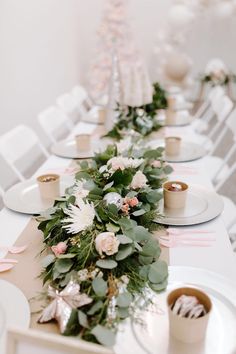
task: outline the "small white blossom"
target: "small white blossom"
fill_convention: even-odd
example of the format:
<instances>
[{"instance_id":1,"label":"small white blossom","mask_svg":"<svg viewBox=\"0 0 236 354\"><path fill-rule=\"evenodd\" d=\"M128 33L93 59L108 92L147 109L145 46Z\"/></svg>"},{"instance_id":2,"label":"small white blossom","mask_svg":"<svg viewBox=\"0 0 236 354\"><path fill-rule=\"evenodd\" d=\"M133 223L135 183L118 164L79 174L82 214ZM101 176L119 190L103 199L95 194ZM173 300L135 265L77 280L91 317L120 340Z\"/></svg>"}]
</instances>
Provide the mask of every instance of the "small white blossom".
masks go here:
<instances>
[{"instance_id":1,"label":"small white blossom","mask_svg":"<svg viewBox=\"0 0 236 354\"><path fill-rule=\"evenodd\" d=\"M123 283L127 285L129 282L129 277L126 275L122 275L120 279L121 279Z\"/></svg>"},{"instance_id":2,"label":"small white blossom","mask_svg":"<svg viewBox=\"0 0 236 354\"><path fill-rule=\"evenodd\" d=\"M88 278L88 271L87 269L83 269L79 271L78 272L78 277L80 281L86 281Z\"/></svg>"}]
</instances>

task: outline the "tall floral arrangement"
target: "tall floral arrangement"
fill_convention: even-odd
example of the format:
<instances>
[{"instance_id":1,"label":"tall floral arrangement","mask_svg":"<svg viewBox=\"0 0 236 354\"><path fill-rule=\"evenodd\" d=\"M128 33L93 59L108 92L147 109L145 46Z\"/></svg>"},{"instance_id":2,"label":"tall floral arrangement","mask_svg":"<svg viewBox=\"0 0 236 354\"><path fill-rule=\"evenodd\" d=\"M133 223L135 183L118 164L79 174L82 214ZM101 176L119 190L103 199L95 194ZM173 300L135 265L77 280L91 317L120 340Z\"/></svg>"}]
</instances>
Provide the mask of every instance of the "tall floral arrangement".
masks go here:
<instances>
[{"instance_id":1,"label":"tall floral arrangement","mask_svg":"<svg viewBox=\"0 0 236 354\"><path fill-rule=\"evenodd\" d=\"M158 131L163 126L158 119L158 111L163 110L167 108L167 95L165 90L161 86L158 82L153 84L153 93L152 102L148 104L140 106L130 106L117 104L116 110L118 114L116 121L112 128L105 136L112 138L116 140L120 140L127 135L127 129L131 135L131 131L138 136L146 136L150 134L154 131Z\"/></svg>"},{"instance_id":2,"label":"tall floral arrangement","mask_svg":"<svg viewBox=\"0 0 236 354\"><path fill-rule=\"evenodd\" d=\"M97 32L99 41L96 55L94 55L94 60L91 66L90 76L90 91L95 100L103 95L109 95L109 84L112 73L112 64L114 53L117 58L119 71L121 96L122 102L119 103L134 105L141 105L150 102L152 97L152 88L148 76L146 68L136 47L126 15L128 2L125 0L106 0L105 8L103 14L101 23Z\"/></svg>"},{"instance_id":3,"label":"tall floral arrangement","mask_svg":"<svg viewBox=\"0 0 236 354\"><path fill-rule=\"evenodd\" d=\"M43 261L44 269L42 273L43 280L48 286L47 295L49 302L39 319L40 324L54 319L58 322L61 333L68 335L78 335L85 340L98 342L110 346L114 344L117 327L120 321L128 317L134 316L141 297L145 300L143 306L150 304L151 298L147 295L151 291L158 292L166 288L168 274L167 264L159 259L161 251L158 242L153 236L153 232L159 227L158 221L160 217L158 210L158 204L162 197L160 188L171 169L162 159L163 147L154 150L136 148L132 146L120 155L116 145L111 145L104 151L98 154L90 161L84 161L80 163L80 171L76 174L74 185L67 189L65 196L56 201L54 206L40 222L39 229L43 231L46 256Z\"/></svg>"}]
</instances>

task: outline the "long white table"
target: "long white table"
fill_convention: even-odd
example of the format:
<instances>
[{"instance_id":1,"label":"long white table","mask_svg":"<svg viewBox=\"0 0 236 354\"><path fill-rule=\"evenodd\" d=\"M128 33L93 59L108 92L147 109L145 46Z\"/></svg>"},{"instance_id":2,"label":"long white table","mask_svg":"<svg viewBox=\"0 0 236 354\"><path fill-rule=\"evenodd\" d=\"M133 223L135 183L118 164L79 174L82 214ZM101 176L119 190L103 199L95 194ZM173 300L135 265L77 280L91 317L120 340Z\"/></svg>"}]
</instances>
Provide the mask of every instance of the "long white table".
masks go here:
<instances>
[{"instance_id":1,"label":"long white table","mask_svg":"<svg viewBox=\"0 0 236 354\"><path fill-rule=\"evenodd\" d=\"M169 264L172 266L186 266L203 268L217 273L228 278L232 281L236 281L236 257L232 250L228 235L221 216L211 221L201 225L186 227L194 229L195 228L214 231L216 239L211 247L178 247L169 249ZM30 220L31 216L18 213L12 211L5 208L0 212L1 237L0 242L0 246L9 246L13 245ZM196 171L196 174L178 174L175 172L171 175L171 179L176 179L185 181L189 184L195 184L212 189L213 187L207 174L207 168L204 158L194 162L184 164ZM39 169L36 173L34 177L45 172L55 171L61 169L66 169L72 160L57 157L52 155L48 159ZM129 339L129 347L137 354L144 354L144 352L135 339L130 329L126 327L124 332L119 332L119 343L123 343L120 348L124 345L122 352L128 354L125 334ZM96 127L94 124L79 123L71 135L72 137L75 133L92 133ZM196 141L197 137L189 126L187 129L183 128L179 128L182 136L186 132L186 140ZM6 252L1 251L0 258L4 257Z\"/></svg>"},{"instance_id":2,"label":"long white table","mask_svg":"<svg viewBox=\"0 0 236 354\"><path fill-rule=\"evenodd\" d=\"M218 273L235 281L236 279L236 257L233 252L225 226L221 217L219 217L211 221L200 225L188 227L187 228L207 229L215 232L216 241L209 247L178 247L169 249L170 265L174 266L178 265L204 268ZM14 212L4 207L0 213L0 221L1 229L5 231L1 233L0 246L12 246L20 234L26 226L30 219L30 216ZM189 184L195 184L209 188L213 188L207 173L207 167L203 158L194 162L184 163L198 172L195 174L178 174L175 171L172 175L172 179L178 179L186 181ZM51 155L39 169L35 174L35 176L51 170L65 168L71 163L70 159L65 159ZM95 125L81 122L77 126L71 136L78 132L83 133L92 133L96 127ZM179 128L181 133L187 132L187 140L196 140L196 136L190 126L186 128ZM0 251L1 258L5 256L6 252Z\"/></svg>"}]
</instances>

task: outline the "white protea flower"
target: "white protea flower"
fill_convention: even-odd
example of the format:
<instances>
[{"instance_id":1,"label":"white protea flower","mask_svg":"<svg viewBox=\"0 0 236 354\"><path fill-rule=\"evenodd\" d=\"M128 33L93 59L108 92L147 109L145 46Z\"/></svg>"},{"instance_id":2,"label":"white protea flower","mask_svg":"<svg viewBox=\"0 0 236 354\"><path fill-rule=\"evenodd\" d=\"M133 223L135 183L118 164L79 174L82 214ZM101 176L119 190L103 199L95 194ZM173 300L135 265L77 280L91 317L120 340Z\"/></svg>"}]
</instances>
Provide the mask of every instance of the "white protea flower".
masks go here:
<instances>
[{"instance_id":1,"label":"white protea flower","mask_svg":"<svg viewBox=\"0 0 236 354\"><path fill-rule=\"evenodd\" d=\"M114 157L109 160L108 159L107 166L108 166L114 171L119 170L117 169L123 170L127 168L136 168L140 166L143 163L144 159L136 159L119 156L115 157Z\"/></svg>"},{"instance_id":2,"label":"white protea flower","mask_svg":"<svg viewBox=\"0 0 236 354\"><path fill-rule=\"evenodd\" d=\"M81 198L85 198L89 194L89 190L88 190L84 188L84 184L86 183L86 180L82 179L83 180L76 181L76 183L73 189L73 194L76 198L76 204L77 206Z\"/></svg>"},{"instance_id":3,"label":"white protea flower","mask_svg":"<svg viewBox=\"0 0 236 354\"><path fill-rule=\"evenodd\" d=\"M95 215L95 210L93 204L89 204L88 202L84 202L82 198L78 198L77 205L77 206L70 204L70 206L64 210L64 213L68 215L70 217L65 219L64 220L63 218L62 223L66 223L68 224L62 227L66 228L69 233L76 234L84 230L93 224L93 222Z\"/></svg>"}]
</instances>

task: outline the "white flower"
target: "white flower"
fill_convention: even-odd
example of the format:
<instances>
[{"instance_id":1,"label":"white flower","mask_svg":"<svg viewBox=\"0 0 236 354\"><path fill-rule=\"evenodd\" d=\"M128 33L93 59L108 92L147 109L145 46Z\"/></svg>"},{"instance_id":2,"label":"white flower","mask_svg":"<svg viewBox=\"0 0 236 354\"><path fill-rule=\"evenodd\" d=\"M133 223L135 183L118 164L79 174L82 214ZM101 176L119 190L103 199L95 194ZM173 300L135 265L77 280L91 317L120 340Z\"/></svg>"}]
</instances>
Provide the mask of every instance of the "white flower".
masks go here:
<instances>
[{"instance_id":1,"label":"white flower","mask_svg":"<svg viewBox=\"0 0 236 354\"><path fill-rule=\"evenodd\" d=\"M79 271L78 272L78 277L80 281L86 281L88 278L88 271L87 269L83 269Z\"/></svg>"},{"instance_id":2,"label":"white flower","mask_svg":"<svg viewBox=\"0 0 236 354\"><path fill-rule=\"evenodd\" d=\"M95 240L95 245L96 249L100 256L103 256L103 252L104 253L109 256L114 254L118 252L118 248L120 243L113 232L104 232L99 234L98 234Z\"/></svg>"},{"instance_id":3,"label":"white flower","mask_svg":"<svg viewBox=\"0 0 236 354\"><path fill-rule=\"evenodd\" d=\"M140 166L143 163L144 159L136 159L119 156L118 157L114 157L110 159L107 163L108 167L109 165L113 171L115 171L119 169L123 170L127 168L136 168Z\"/></svg>"},{"instance_id":4,"label":"white flower","mask_svg":"<svg viewBox=\"0 0 236 354\"><path fill-rule=\"evenodd\" d=\"M208 62L206 66L205 73L207 75L211 75L209 76L216 74L218 75L218 73L228 74L228 69L222 60L217 58L214 58Z\"/></svg>"},{"instance_id":5,"label":"white flower","mask_svg":"<svg viewBox=\"0 0 236 354\"><path fill-rule=\"evenodd\" d=\"M120 278L123 283L127 285L129 282L129 277L126 275L122 275L121 278Z\"/></svg>"},{"instance_id":6,"label":"white flower","mask_svg":"<svg viewBox=\"0 0 236 354\"><path fill-rule=\"evenodd\" d=\"M130 187L133 189L138 189L142 188L146 186L148 181L146 177L141 171L137 171L133 177L133 179L132 179Z\"/></svg>"},{"instance_id":7,"label":"white flower","mask_svg":"<svg viewBox=\"0 0 236 354\"><path fill-rule=\"evenodd\" d=\"M93 204L85 203L82 198L77 198L77 206L75 206L71 204L68 208L64 210L64 213L68 215L70 217L65 219L64 220L63 218L62 223L67 223L69 224L62 227L66 228L69 233L76 234L81 231L85 230L85 229L93 224L93 221L95 216L95 212Z\"/></svg>"},{"instance_id":8,"label":"white flower","mask_svg":"<svg viewBox=\"0 0 236 354\"><path fill-rule=\"evenodd\" d=\"M79 181L76 181L76 183L73 189L73 194L76 198L76 205L78 205L78 201L79 202L81 198L85 198L89 194L89 190L88 190L84 188L84 184L86 183L86 180L83 179Z\"/></svg>"}]
</instances>

